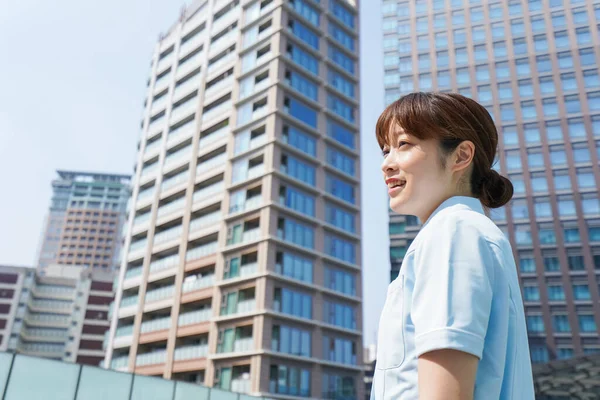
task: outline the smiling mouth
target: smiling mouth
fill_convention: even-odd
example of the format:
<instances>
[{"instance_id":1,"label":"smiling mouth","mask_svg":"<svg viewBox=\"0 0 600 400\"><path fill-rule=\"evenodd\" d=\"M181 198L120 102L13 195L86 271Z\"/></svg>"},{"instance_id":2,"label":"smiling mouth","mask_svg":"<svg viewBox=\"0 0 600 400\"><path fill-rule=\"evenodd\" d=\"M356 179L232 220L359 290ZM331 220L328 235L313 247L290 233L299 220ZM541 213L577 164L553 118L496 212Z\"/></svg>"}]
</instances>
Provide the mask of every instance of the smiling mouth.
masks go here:
<instances>
[{"instance_id":1,"label":"smiling mouth","mask_svg":"<svg viewBox=\"0 0 600 400\"><path fill-rule=\"evenodd\" d=\"M397 188L401 188L405 186L406 185L406 181L404 180L395 180L393 181L388 183L387 185L390 190Z\"/></svg>"}]
</instances>

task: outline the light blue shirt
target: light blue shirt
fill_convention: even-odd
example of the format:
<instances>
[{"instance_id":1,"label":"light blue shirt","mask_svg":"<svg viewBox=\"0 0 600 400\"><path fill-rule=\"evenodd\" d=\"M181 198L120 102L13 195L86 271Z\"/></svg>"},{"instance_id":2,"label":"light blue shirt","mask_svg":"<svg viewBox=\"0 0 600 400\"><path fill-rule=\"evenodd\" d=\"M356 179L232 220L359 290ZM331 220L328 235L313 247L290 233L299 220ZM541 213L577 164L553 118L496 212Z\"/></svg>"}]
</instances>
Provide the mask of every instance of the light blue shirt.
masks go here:
<instances>
[{"instance_id":1,"label":"light blue shirt","mask_svg":"<svg viewBox=\"0 0 600 400\"><path fill-rule=\"evenodd\" d=\"M453 197L444 202L426 222L408 250L397 278L389 286L379 326L377 358L371 400L419 400L417 363L419 356L432 350L453 349L472 354L479 358L474 395L474 400L534 400L534 392L526 325L516 266L510 244L501 230L486 216L478 199L467 197Z\"/></svg>"}]
</instances>

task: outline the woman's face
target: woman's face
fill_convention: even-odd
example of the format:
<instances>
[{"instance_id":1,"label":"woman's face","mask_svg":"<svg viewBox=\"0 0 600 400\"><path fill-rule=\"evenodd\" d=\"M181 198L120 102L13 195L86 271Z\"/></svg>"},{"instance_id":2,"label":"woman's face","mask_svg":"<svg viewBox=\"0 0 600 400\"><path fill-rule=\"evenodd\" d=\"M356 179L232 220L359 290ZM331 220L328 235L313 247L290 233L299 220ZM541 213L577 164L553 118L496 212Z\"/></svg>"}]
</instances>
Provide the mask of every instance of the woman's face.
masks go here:
<instances>
[{"instance_id":1,"label":"woman's face","mask_svg":"<svg viewBox=\"0 0 600 400\"><path fill-rule=\"evenodd\" d=\"M410 135L406 134L400 126L395 125L391 128L389 144L383 147L384 160L382 164L383 177L387 186L390 199L390 208L397 213L405 215L416 215L423 223L441 203L448 198L452 188L452 173L443 168L441 164L441 155L438 142L434 140L420 140Z\"/></svg>"}]
</instances>

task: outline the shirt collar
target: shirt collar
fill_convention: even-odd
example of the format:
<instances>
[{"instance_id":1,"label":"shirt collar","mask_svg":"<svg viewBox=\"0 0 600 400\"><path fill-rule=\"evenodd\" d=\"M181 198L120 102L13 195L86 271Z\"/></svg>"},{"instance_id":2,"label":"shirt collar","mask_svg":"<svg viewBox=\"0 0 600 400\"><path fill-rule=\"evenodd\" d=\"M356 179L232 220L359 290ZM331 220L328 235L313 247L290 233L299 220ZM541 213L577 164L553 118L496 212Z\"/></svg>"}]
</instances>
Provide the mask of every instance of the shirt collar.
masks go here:
<instances>
[{"instance_id":1,"label":"shirt collar","mask_svg":"<svg viewBox=\"0 0 600 400\"><path fill-rule=\"evenodd\" d=\"M432 219L436 215L442 211L448 208L458 206L454 208L463 209L469 209L479 213L485 215L483 207L479 199L473 197L463 196L454 196L444 201L431 215L428 219L423 225L424 228Z\"/></svg>"}]
</instances>

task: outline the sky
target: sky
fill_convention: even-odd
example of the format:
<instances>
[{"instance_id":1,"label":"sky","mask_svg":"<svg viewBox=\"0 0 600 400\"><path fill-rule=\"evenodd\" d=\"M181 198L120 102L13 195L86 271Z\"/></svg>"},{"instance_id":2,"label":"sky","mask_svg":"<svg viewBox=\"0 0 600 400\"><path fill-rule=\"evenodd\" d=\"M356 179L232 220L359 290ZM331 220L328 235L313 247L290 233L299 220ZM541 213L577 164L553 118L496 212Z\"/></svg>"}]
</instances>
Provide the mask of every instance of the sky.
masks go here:
<instances>
[{"instance_id":1,"label":"sky","mask_svg":"<svg viewBox=\"0 0 600 400\"><path fill-rule=\"evenodd\" d=\"M31 0L3 2L0 17L0 47L3 57L0 67L0 179L3 189L0 198L0 265L34 265L39 241L51 195L51 183L57 169L133 174L136 149L151 58L159 33L167 30L178 18L185 1L149 0L107 0L100 2L65 0L48 1ZM383 108L383 93L380 0L362 0L361 11L361 173L363 258L364 344L373 343L389 277L386 192L379 169L381 158L374 136L375 120Z\"/></svg>"}]
</instances>

